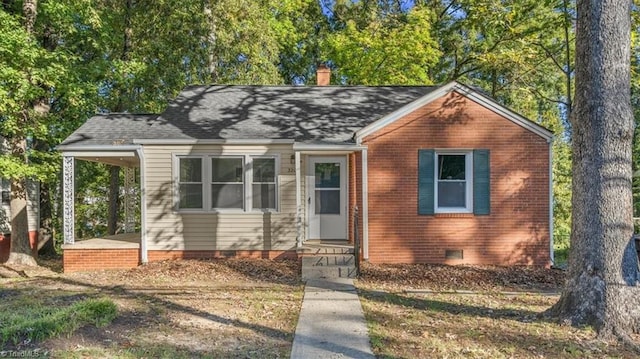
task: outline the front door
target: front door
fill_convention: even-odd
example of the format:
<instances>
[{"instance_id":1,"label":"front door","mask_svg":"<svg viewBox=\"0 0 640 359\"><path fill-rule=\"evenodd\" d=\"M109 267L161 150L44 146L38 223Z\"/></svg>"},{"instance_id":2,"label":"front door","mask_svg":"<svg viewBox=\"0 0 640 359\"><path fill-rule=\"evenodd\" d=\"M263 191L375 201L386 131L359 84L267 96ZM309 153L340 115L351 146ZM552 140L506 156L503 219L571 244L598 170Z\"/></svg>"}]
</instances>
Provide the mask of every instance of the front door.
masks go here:
<instances>
[{"instance_id":1,"label":"front door","mask_svg":"<svg viewBox=\"0 0 640 359\"><path fill-rule=\"evenodd\" d=\"M309 158L309 165L307 179L307 200L309 231L308 239L337 240L347 240L347 166L346 157L318 157L314 156Z\"/></svg>"}]
</instances>

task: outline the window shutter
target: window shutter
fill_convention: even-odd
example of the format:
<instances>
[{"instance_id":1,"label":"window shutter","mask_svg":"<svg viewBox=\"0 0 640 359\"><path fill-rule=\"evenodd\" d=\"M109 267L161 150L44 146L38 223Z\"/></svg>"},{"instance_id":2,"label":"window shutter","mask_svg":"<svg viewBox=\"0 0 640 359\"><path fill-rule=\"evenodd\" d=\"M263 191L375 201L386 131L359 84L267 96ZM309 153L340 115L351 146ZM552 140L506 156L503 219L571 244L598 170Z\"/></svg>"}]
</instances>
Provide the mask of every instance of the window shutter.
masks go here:
<instances>
[{"instance_id":1,"label":"window shutter","mask_svg":"<svg viewBox=\"0 0 640 359\"><path fill-rule=\"evenodd\" d=\"M473 191L474 201L473 205L474 209L474 214L479 215L490 215L490 170L489 149L478 149L473 151Z\"/></svg>"},{"instance_id":2,"label":"window shutter","mask_svg":"<svg viewBox=\"0 0 640 359\"><path fill-rule=\"evenodd\" d=\"M418 150L418 214L425 215L434 214L434 150L428 149Z\"/></svg>"}]
</instances>

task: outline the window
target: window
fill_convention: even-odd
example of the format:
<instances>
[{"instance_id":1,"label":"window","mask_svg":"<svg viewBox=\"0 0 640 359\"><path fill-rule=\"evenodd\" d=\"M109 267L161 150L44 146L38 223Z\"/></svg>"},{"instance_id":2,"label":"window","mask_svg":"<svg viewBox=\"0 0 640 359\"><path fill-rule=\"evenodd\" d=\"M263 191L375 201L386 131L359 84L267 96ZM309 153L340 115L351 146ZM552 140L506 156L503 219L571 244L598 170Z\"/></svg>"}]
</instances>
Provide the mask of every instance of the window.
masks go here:
<instances>
[{"instance_id":1,"label":"window","mask_svg":"<svg viewBox=\"0 0 640 359\"><path fill-rule=\"evenodd\" d=\"M203 209L203 192L202 169L202 158L197 158L183 157L179 159L179 176L178 180L179 194L179 209Z\"/></svg>"},{"instance_id":2,"label":"window","mask_svg":"<svg viewBox=\"0 0 640 359\"><path fill-rule=\"evenodd\" d=\"M440 151L429 149L419 150L418 157L418 213L427 215L437 213L473 213L477 215L488 215L490 211L490 199L489 150L479 149L471 151L453 150L444 150Z\"/></svg>"},{"instance_id":3,"label":"window","mask_svg":"<svg viewBox=\"0 0 640 359\"><path fill-rule=\"evenodd\" d=\"M177 156L178 176L176 189L178 193L176 200L178 209L221 210L249 211L256 210L277 210L277 167L277 156L202 156Z\"/></svg>"},{"instance_id":4,"label":"window","mask_svg":"<svg viewBox=\"0 0 640 359\"><path fill-rule=\"evenodd\" d=\"M437 159L435 168L437 177L435 182L436 186L435 194L436 200L436 212L471 212L471 186L472 181L471 174L471 153L436 153Z\"/></svg>"},{"instance_id":5,"label":"window","mask_svg":"<svg viewBox=\"0 0 640 359\"><path fill-rule=\"evenodd\" d=\"M218 158L211 158L211 208L229 208L244 209L244 171L243 158L239 157L222 157Z\"/></svg>"},{"instance_id":6,"label":"window","mask_svg":"<svg viewBox=\"0 0 640 359\"><path fill-rule=\"evenodd\" d=\"M252 186L252 209L276 209L276 170L275 158L260 158L254 157L252 161L253 165Z\"/></svg>"}]
</instances>

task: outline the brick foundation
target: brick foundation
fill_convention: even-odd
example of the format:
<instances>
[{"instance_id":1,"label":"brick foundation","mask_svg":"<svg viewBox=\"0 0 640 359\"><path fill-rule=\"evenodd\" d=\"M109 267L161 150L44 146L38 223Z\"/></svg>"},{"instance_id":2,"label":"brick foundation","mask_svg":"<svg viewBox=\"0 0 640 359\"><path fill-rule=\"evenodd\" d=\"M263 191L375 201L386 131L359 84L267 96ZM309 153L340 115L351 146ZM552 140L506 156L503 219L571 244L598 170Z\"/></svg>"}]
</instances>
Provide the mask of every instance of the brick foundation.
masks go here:
<instances>
[{"instance_id":1,"label":"brick foundation","mask_svg":"<svg viewBox=\"0 0 640 359\"><path fill-rule=\"evenodd\" d=\"M139 250L135 248L125 248L123 249L64 249L63 256L63 266L64 272L71 272L86 271L108 269L125 269L137 267L139 263Z\"/></svg>"},{"instance_id":2,"label":"brick foundation","mask_svg":"<svg viewBox=\"0 0 640 359\"><path fill-rule=\"evenodd\" d=\"M135 248L128 248L124 249L64 249L63 260L63 264L64 272L72 272L87 271L109 269L128 269L137 267L140 263L139 256L139 250ZM214 251L195 251L173 250L162 251L156 250L152 250L148 251L148 262L168 260L187 259L207 259L240 258L270 259L277 260L291 259L296 260L298 256L295 250L283 251L257 251L244 250Z\"/></svg>"}]
</instances>

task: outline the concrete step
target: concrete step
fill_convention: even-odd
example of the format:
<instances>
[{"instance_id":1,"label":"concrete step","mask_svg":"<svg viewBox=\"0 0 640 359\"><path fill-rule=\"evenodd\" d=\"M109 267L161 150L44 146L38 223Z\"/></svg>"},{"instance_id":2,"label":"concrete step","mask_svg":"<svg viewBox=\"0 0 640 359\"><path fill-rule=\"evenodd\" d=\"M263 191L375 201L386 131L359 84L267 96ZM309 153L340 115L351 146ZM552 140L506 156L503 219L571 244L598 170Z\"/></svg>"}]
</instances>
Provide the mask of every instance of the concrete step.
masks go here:
<instances>
[{"instance_id":1,"label":"concrete step","mask_svg":"<svg viewBox=\"0 0 640 359\"><path fill-rule=\"evenodd\" d=\"M334 254L353 254L354 251L353 247L340 247L318 246L304 246L298 249L298 253L304 256L311 255Z\"/></svg>"},{"instance_id":2,"label":"concrete step","mask_svg":"<svg viewBox=\"0 0 640 359\"><path fill-rule=\"evenodd\" d=\"M354 255L347 255L340 254L336 255L324 255L302 256L302 267L317 266L351 266L355 264L355 259Z\"/></svg>"},{"instance_id":3,"label":"concrete step","mask_svg":"<svg viewBox=\"0 0 640 359\"><path fill-rule=\"evenodd\" d=\"M356 278L357 272L355 266L339 266L336 265L332 266L312 266L302 267L302 280L315 279L324 279L347 278Z\"/></svg>"},{"instance_id":4,"label":"concrete step","mask_svg":"<svg viewBox=\"0 0 640 359\"><path fill-rule=\"evenodd\" d=\"M330 253L308 254L302 256L302 276L303 280L312 279L356 278L357 272L355 265L355 256L352 254L344 254L339 252L337 253Z\"/></svg>"}]
</instances>

